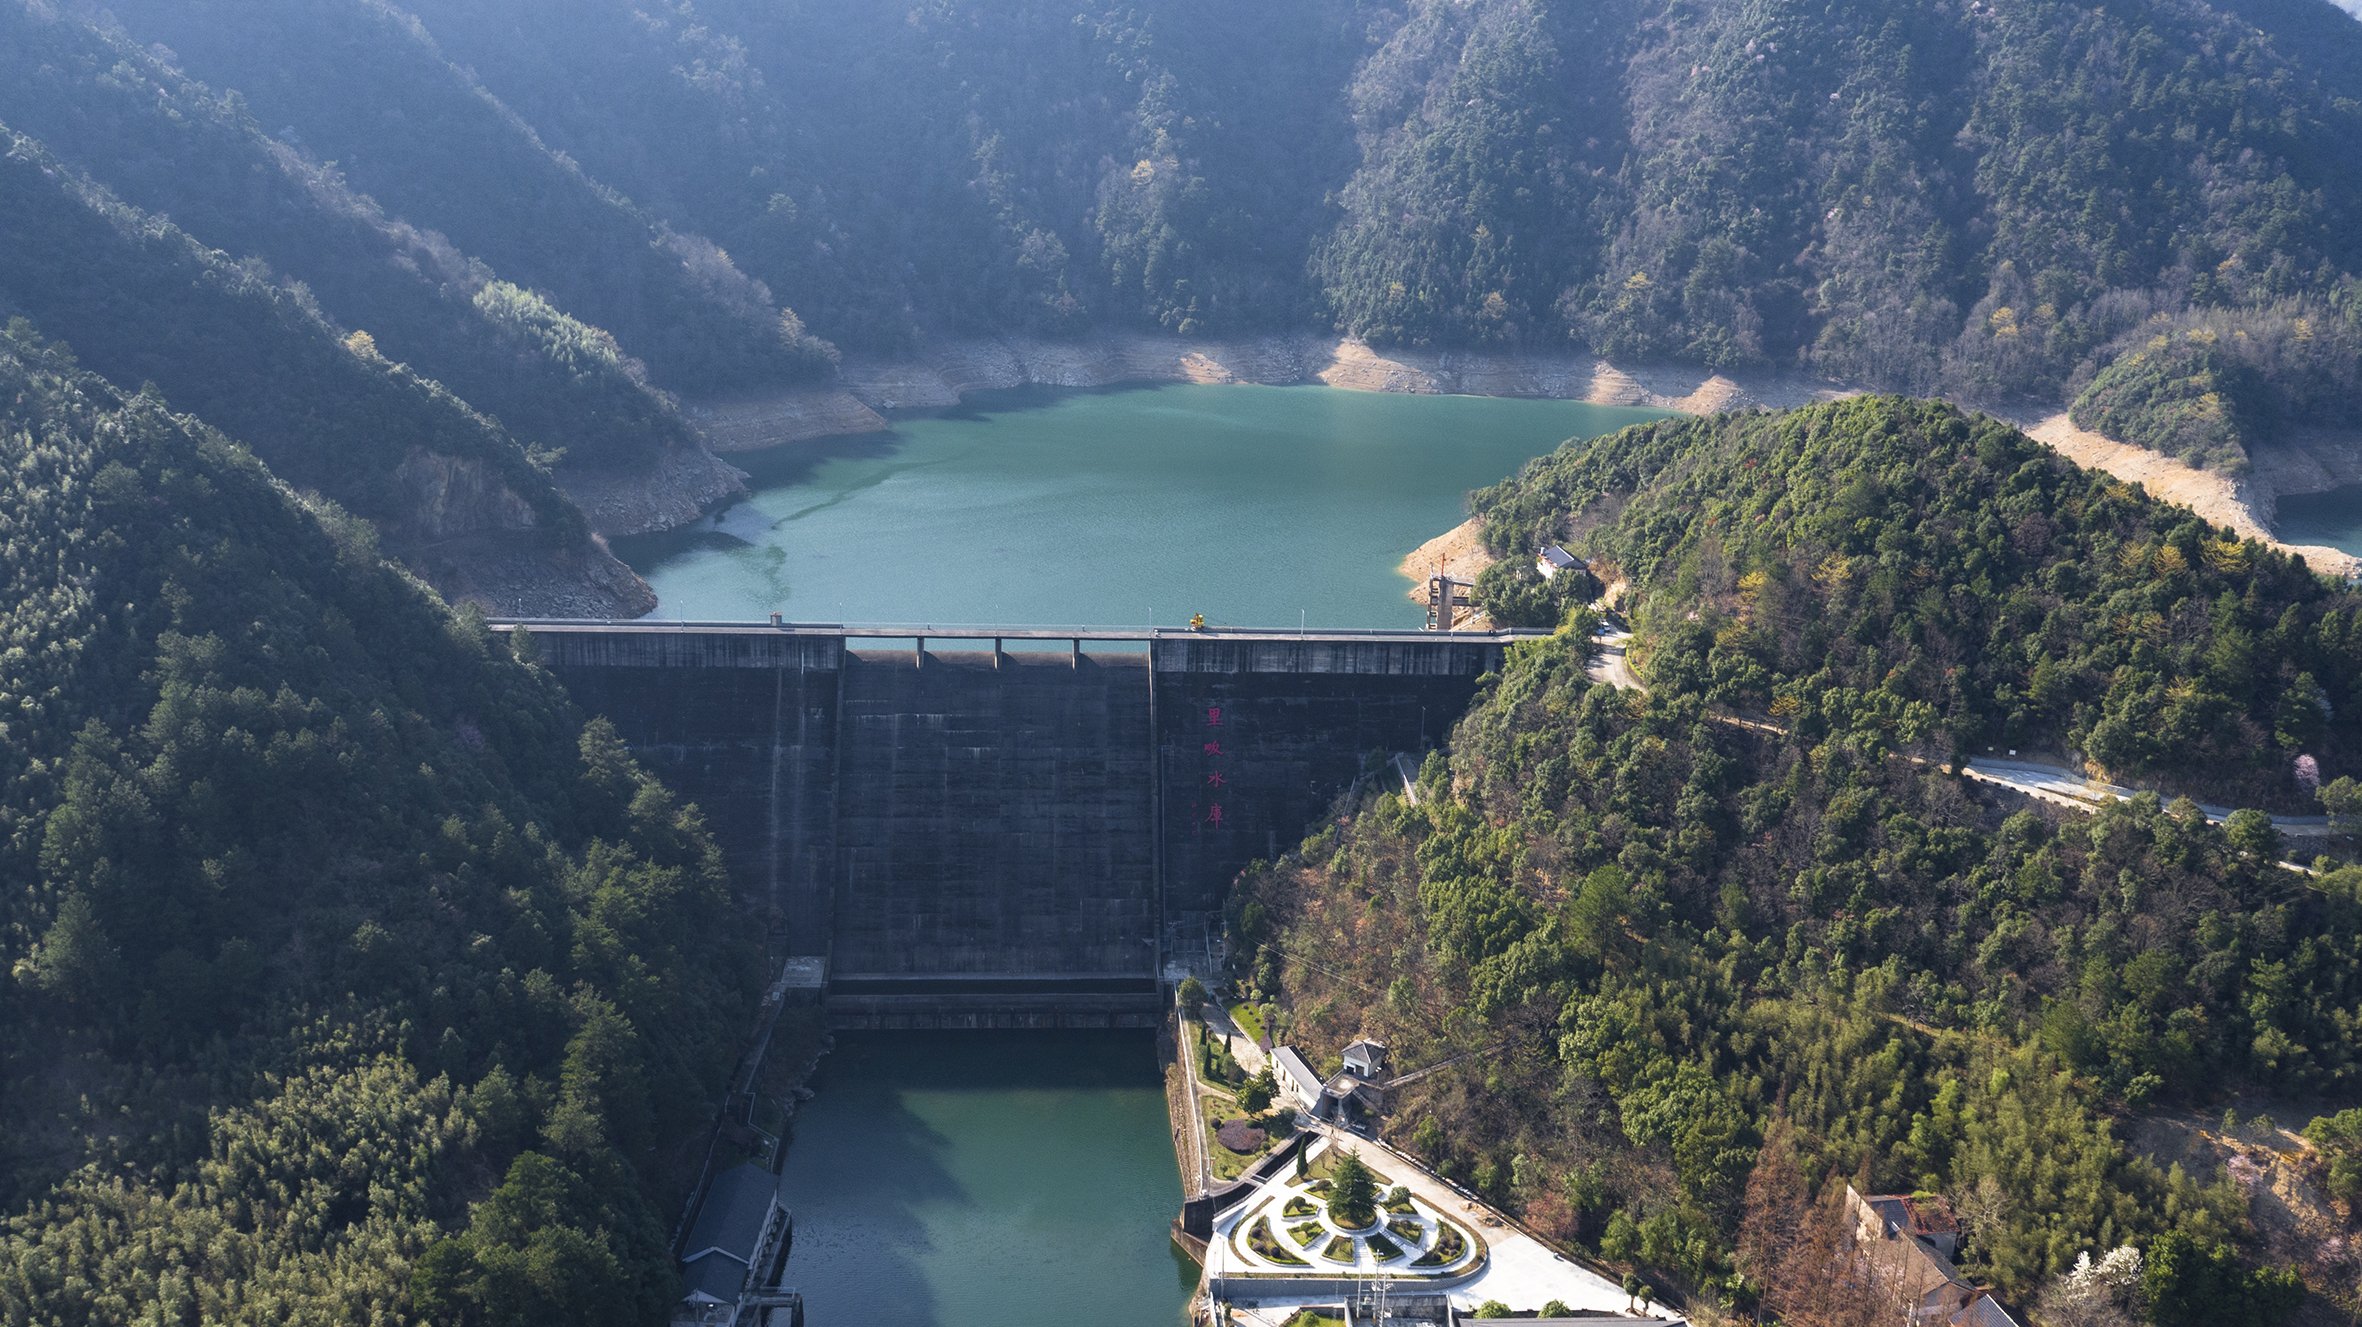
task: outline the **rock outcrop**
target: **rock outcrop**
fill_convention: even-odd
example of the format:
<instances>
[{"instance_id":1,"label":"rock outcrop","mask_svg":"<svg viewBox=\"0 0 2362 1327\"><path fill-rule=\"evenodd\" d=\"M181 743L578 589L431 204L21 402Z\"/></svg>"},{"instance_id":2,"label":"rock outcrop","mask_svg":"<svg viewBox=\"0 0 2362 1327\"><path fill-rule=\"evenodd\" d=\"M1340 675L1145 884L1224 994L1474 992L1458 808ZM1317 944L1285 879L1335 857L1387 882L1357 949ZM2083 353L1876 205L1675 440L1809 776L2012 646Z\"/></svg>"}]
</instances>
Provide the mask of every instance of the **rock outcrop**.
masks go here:
<instances>
[{"instance_id":1,"label":"rock outcrop","mask_svg":"<svg viewBox=\"0 0 2362 1327\"><path fill-rule=\"evenodd\" d=\"M888 422L853 394L840 387L792 390L758 396L683 404L681 415L716 453L750 451L816 437L878 431L889 427ZM956 395L950 400L930 404L956 404Z\"/></svg>"},{"instance_id":2,"label":"rock outcrop","mask_svg":"<svg viewBox=\"0 0 2362 1327\"><path fill-rule=\"evenodd\" d=\"M458 458L414 447L393 473L404 500L402 518L391 534L402 540L432 541L492 530L529 530L538 524L530 504L510 488L493 467L482 460Z\"/></svg>"},{"instance_id":3,"label":"rock outcrop","mask_svg":"<svg viewBox=\"0 0 2362 1327\"><path fill-rule=\"evenodd\" d=\"M556 483L585 515L595 533L611 537L657 532L694 522L717 505L746 495L745 474L700 446L675 447L648 469L637 471L558 471Z\"/></svg>"}]
</instances>

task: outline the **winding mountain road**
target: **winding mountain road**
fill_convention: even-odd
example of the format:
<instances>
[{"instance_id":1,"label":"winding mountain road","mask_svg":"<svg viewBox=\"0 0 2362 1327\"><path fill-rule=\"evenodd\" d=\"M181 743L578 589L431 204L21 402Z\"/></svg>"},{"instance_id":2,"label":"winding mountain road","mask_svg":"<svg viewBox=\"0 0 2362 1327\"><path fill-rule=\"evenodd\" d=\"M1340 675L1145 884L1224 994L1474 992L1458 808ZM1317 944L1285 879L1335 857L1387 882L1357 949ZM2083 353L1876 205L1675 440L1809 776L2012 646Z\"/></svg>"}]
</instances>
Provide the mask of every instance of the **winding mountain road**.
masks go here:
<instances>
[{"instance_id":1,"label":"winding mountain road","mask_svg":"<svg viewBox=\"0 0 2362 1327\"><path fill-rule=\"evenodd\" d=\"M1967 778L2010 788L2045 801L2087 811L2149 791L2095 780L2064 767L2022 760L1971 757L1963 771ZM1628 665L1627 652L1633 633L1614 627L1605 627L1594 637L1598 653L1585 667L1592 681L1628 690L1647 690ZM2276 829L2285 837L2335 837L2343 833L2325 816L2274 816L2270 817ZM2234 808L2200 803L2200 808L2212 823L2225 823ZM1761 721L1723 715L1723 722L1775 732L1782 730Z\"/></svg>"}]
</instances>

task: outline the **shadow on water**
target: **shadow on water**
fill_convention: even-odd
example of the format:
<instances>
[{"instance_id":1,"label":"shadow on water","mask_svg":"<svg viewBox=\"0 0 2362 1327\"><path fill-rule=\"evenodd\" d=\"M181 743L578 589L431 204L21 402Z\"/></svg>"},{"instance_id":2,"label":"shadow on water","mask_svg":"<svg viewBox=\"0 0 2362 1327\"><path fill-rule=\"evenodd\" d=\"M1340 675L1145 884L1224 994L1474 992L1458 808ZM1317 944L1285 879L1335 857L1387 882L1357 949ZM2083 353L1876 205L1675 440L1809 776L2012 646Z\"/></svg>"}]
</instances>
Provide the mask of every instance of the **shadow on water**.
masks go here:
<instances>
[{"instance_id":1,"label":"shadow on water","mask_svg":"<svg viewBox=\"0 0 2362 1327\"><path fill-rule=\"evenodd\" d=\"M803 1113L783 1170L782 1199L798 1213L797 1240L782 1280L803 1288L813 1308L860 1306L867 1320L929 1327L944 1320L925 1267L933 1239L917 1213L924 1205L968 1202L970 1196L939 1160L950 1141L906 1108L889 1072L881 1072L874 1049L844 1037L837 1052L824 1058L813 1084L819 1096ZM859 1139L848 1146L844 1125L858 1121Z\"/></svg>"},{"instance_id":2,"label":"shadow on water","mask_svg":"<svg viewBox=\"0 0 2362 1327\"><path fill-rule=\"evenodd\" d=\"M748 452L728 453L721 459L746 473L749 494L807 484L822 466L832 461L882 461L902 452L908 440L893 429L875 432L826 436ZM610 549L626 564L640 569L698 552L736 552L759 546L757 542L725 528L745 502L729 504L688 525L647 534L614 537ZM857 488L879 483L890 470L865 479ZM836 496L828 506L851 495L850 491Z\"/></svg>"},{"instance_id":3,"label":"shadow on water","mask_svg":"<svg viewBox=\"0 0 2362 1327\"><path fill-rule=\"evenodd\" d=\"M986 389L965 393L957 405L923 411L895 412L896 417L929 417L965 422L988 422L997 415L1043 409L1076 397L1155 393L1175 385L1156 381L1130 381L1098 386L1079 387L1026 384L1008 388Z\"/></svg>"},{"instance_id":4,"label":"shadow on water","mask_svg":"<svg viewBox=\"0 0 2362 1327\"><path fill-rule=\"evenodd\" d=\"M1111 1290L1138 1309L1167 1297L1184 1304L1197 1279L1196 1267L1171 1247L1161 1228L1180 1196L1162 1121L1161 1073L1144 1032L839 1033L837 1050L824 1060L786 1158L781 1195L797 1215L797 1237L784 1280L802 1289L813 1321L889 1322L924 1327L993 1327L1102 1310ZM1047 1249L1098 1250L1087 1268L1042 1256ZM1165 1320L1152 1309L1137 1321Z\"/></svg>"},{"instance_id":5,"label":"shadow on water","mask_svg":"<svg viewBox=\"0 0 2362 1327\"><path fill-rule=\"evenodd\" d=\"M2353 554L2362 549L2362 485L2349 485L2323 492L2291 495L2279 498L2276 537L2289 544L2325 544Z\"/></svg>"}]
</instances>

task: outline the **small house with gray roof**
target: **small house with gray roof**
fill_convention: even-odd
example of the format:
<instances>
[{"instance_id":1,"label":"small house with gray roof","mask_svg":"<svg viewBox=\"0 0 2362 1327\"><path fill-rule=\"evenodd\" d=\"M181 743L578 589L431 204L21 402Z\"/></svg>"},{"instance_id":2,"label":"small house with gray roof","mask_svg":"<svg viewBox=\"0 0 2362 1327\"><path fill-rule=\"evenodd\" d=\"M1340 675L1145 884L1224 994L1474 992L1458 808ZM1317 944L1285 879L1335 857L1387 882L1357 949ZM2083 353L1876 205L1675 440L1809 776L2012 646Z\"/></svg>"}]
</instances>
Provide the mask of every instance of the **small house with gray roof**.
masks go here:
<instances>
[{"instance_id":1,"label":"small house with gray roof","mask_svg":"<svg viewBox=\"0 0 2362 1327\"><path fill-rule=\"evenodd\" d=\"M673 1314L673 1323L723 1324L734 1321L745 1293L774 1281L792 1235L792 1219L778 1197L778 1178L766 1169L750 1162L722 1172L711 1184L683 1247L683 1298Z\"/></svg>"}]
</instances>

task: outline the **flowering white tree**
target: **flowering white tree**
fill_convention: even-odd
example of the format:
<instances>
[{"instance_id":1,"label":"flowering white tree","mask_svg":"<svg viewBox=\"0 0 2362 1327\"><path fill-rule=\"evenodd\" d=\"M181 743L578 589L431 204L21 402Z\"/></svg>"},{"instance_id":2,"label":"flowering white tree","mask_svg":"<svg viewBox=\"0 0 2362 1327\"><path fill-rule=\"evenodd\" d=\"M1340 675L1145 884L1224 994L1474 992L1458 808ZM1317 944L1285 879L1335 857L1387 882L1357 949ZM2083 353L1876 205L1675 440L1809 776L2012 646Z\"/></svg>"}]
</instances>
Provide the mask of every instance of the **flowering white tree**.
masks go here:
<instances>
[{"instance_id":1,"label":"flowering white tree","mask_svg":"<svg viewBox=\"0 0 2362 1327\"><path fill-rule=\"evenodd\" d=\"M2130 1327L2136 1321L2126 1308L2141 1281L2142 1261L2139 1249L2123 1245L2094 1260L2088 1250L2080 1254L2074 1268L2051 1284L2039 1300L2039 1317L2049 1327Z\"/></svg>"}]
</instances>

